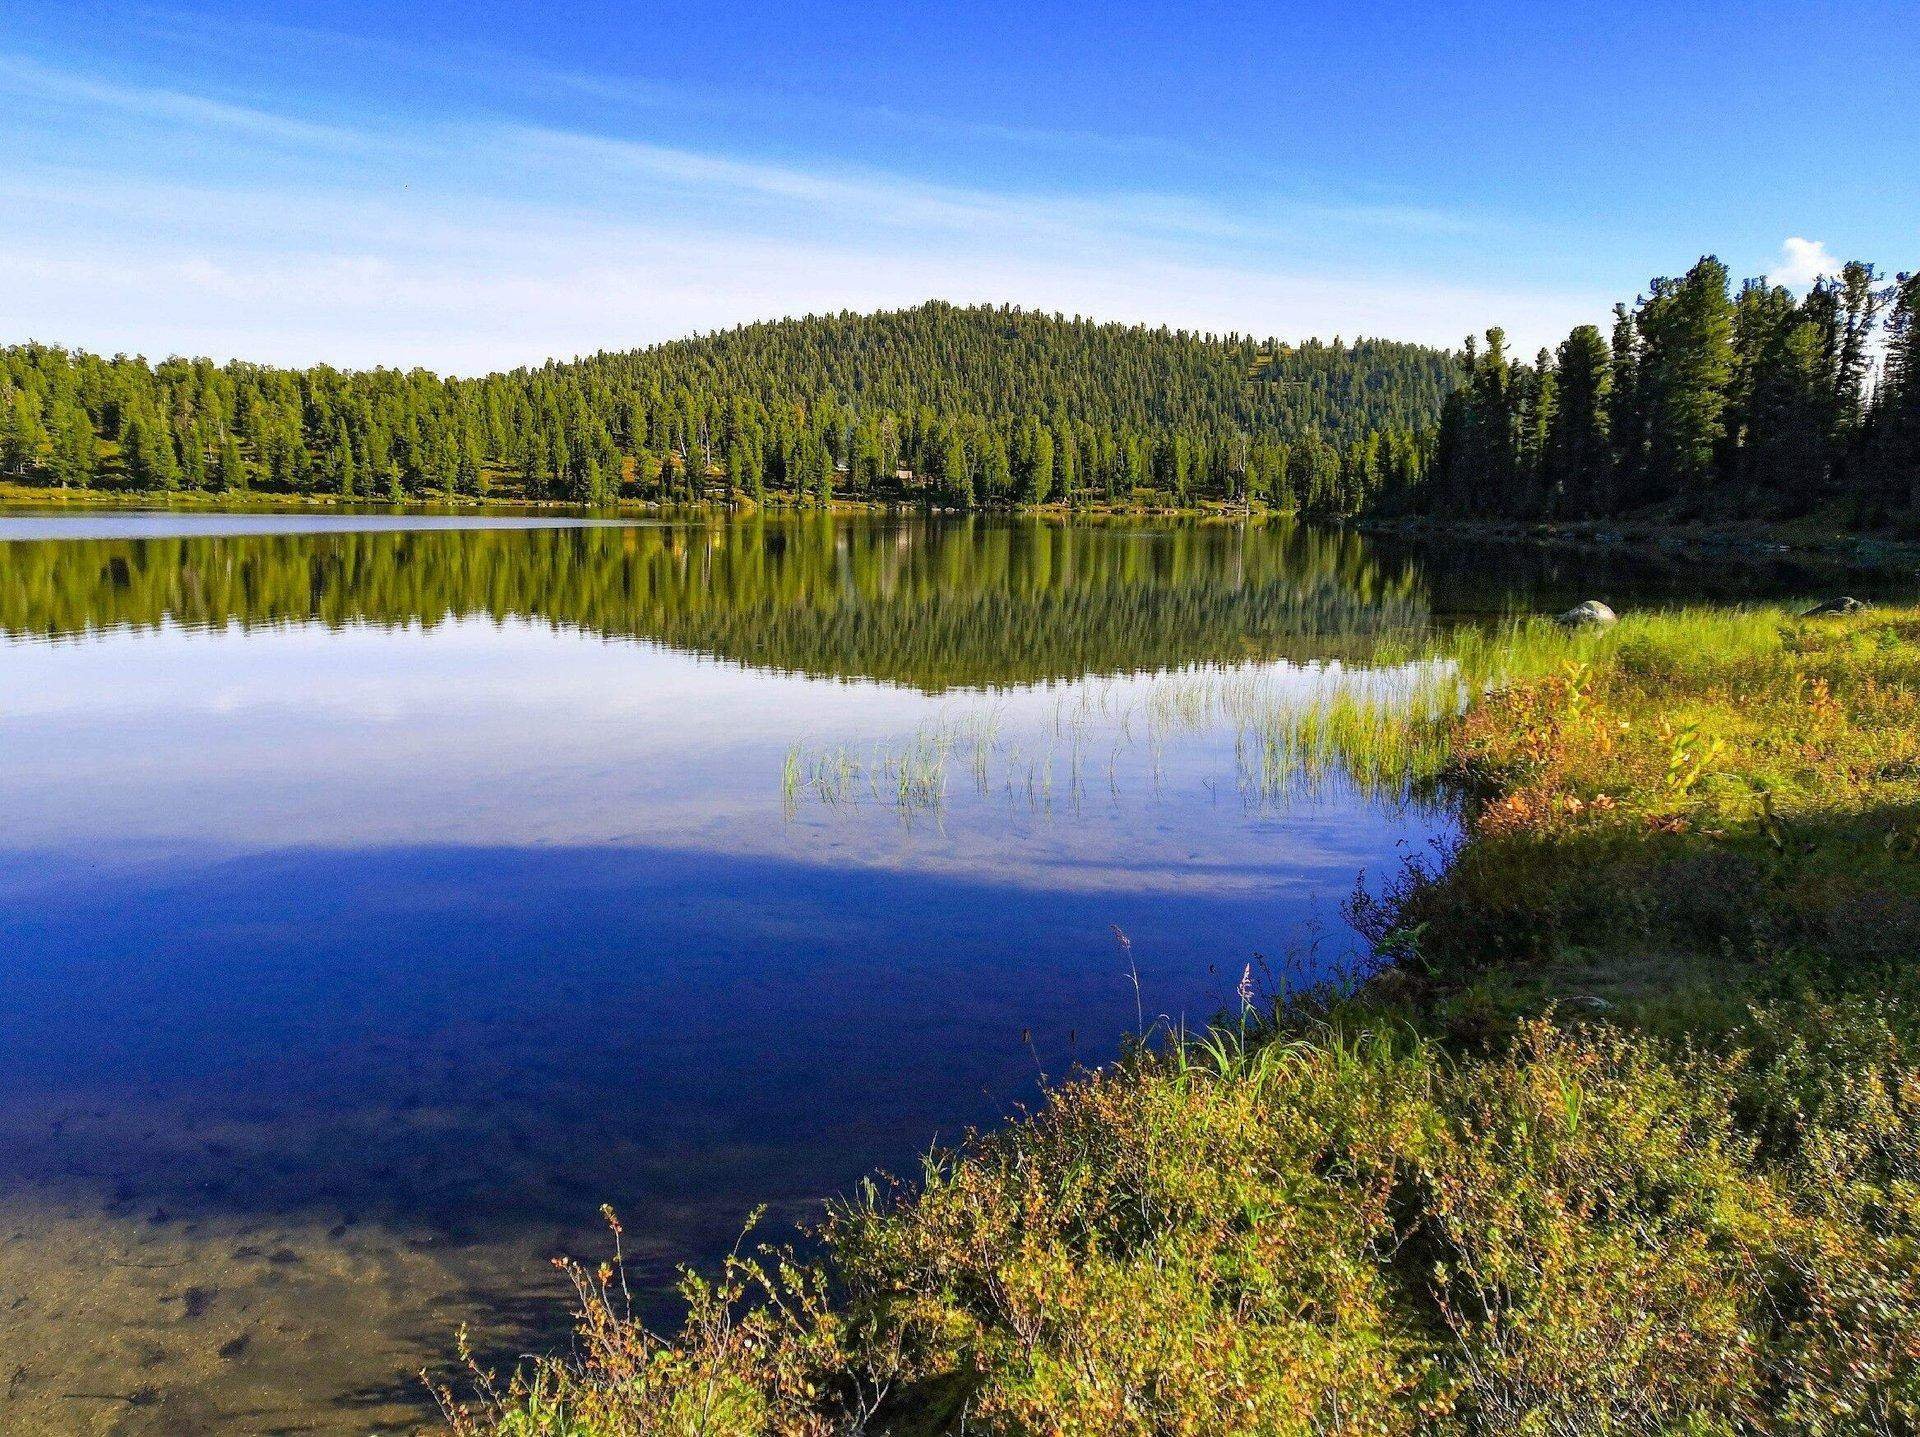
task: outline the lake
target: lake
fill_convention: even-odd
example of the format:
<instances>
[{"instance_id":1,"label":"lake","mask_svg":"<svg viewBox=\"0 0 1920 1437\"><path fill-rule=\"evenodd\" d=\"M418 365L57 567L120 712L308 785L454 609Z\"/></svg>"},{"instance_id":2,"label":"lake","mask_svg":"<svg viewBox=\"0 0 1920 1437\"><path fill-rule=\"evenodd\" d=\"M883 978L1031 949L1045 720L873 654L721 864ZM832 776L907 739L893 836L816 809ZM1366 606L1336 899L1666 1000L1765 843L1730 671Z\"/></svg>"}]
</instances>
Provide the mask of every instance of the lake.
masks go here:
<instances>
[{"instance_id":1,"label":"lake","mask_svg":"<svg viewBox=\"0 0 1920 1437\"><path fill-rule=\"evenodd\" d=\"M418 1369L447 1361L462 1322L495 1360L564 1340L568 1306L548 1258L608 1252L599 1205L618 1209L642 1302L664 1318L675 1265L723 1252L760 1202L776 1235L876 1166L910 1176L928 1147L1016 1111L1048 1076L1112 1056L1129 1032L1228 1011L1246 974L1263 991L1351 972L1362 955L1339 910L1363 871L1376 878L1452 833L1445 809L1331 773L1276 769L1258 743L1264 715L1404 673L1372 666L1377 646L1450 623L1574 603L1811 595L1837 579L1780 558L1753 564L1386 542L1286 525L801 516L613 521L506 515L333 514L0 515L0 1353L8 1418L26 1432L341 1433L408 1431L428 1416Z\"/></svg>"}]
</instances>

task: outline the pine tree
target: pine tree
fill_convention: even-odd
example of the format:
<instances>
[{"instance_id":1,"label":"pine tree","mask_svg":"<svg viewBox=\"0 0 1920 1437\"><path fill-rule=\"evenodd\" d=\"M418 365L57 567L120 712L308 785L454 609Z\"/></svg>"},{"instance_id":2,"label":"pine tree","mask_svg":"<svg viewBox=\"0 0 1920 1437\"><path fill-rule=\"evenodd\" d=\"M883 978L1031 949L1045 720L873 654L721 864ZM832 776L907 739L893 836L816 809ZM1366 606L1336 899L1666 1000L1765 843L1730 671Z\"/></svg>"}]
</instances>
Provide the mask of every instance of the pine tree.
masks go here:
<instances>
[{"instance_id":1,"label":"pine tree","mask_svg":"<svg viewBox=\"0 0 1920 1437\"><path fill-rule=\"evenodd\" d=\"M938 467L936 477L942 484L951 500L962 508L971 509L975 503L975 491L965 443L957 429L949 429L938 451Z\"/></svg>"},{"instance_id":2,"label":"pine tree","mask_svg":"<svg viewBox=\"0 0 1920 1437\"><path fill-rule=\"evenodd\" d=\"M358 491L358 472L350 435L344 419L338 419L333 428L333 454L336 489L344 497L352 498Z\"/></svg>"},{"instance_id":3,"label":"pine tree","mask_svg":"<svg viewBox=\"0 0 1920 1437\"><path fill-rule=\"evenodd\" d=\"M729 485L753 497L756 502L764 502L758 449L742 436L736 436L728 447L726 461Z\"/></svg>"},{"instance_id":4,"label":"pine tree","mask_svg":"<svg viewBox=\"0 0 1920 1437\"><path fill-rule=\"evenodd\" d=\"M1495 326L1487 331L1484 352L1470 338L1463 348L1464 384L1450 396L1441 416L1436 505L1444 513L1471 515L1524 512L1528 501L1521 482L1521 391L1507 355L1505 330Z\"/></svg>"},{"instance_id":5,"label":"pine tree","mask_svg":"<svg viewBox=\"0 0 1920 1437\"><path fill-rule=\"evenodd\" d=\"M135 410L128 421L123 436L123 453L129 477L140 488L165 491L177 488L179 473L171 439L162 423L152 413Z\"/></svg>"},{"instance_id":6,"label":"pine tree","mask_svg":"<svg viewBox=\"0 0 1920 1437\"><path fill-rule=\"evenodd\" d=\"M1641 342L1635 313L1624 304L1616 304L1609 346L1610 398L1608 410L1608 428L1613 457L1611 493L1607 502L1597 507L1597 512L1609 513L1640 492L1646 457L1646 418L1640 386Z\"/></svg>"},{"instance_id":7,"label":"pine tree","mask_svg":"<svg viewBox=\"0 0 1920 1437\"><path fill-rule=\"evenodd\" d=\"M977 442L978 466L978 499L991 504L1014 496L1015 470L1006 445L998 435L989 433Z\"/></svg>"},{"instance_id":8,"label":"pine tree","mask_svg":"<svg viewBox=\"0 0 1920 1437\"><path fill-rule=\"evenodd\" d=\"M221 489L232 492L242 491L248 488L246 470L238 443L230 432L222 441L217 462L218 485ZM354 492L350 488L343 491L348 494Z\"/></svg>"},{"instance_id":9,"label":"pine tree","mask_svg":"<svg viewBox=\"0 0 1920 1437\"><path fill-rule=\"evenodd\" d=\"M1604 512L1611 505L1611 455L1606 418L1611 384L1609 351L1597 327L1590 325L1576 327L1558 349L1555 360L1556 404L1547 429L1544 488L1548 514L1582 517Z\"/></svg>"},{"instance_id":10,"label":"pine tree","mask_svg":"<svg viewBox=\"0 0 1920 1437\"><path fill-rule=\"evenodd\" d=\"M1652 500L1698 497L1712 485L1716 457L1724 435L1725 407L1733 371L1733 312L1725 266L1714 256L1705 256L1679 280L1656 279L1636 322L1642 345L1636 376L1636 397L1645 419L1647 443L1643 497Z\"/></svg>"},{"instance_id":11,"label":"pine tree","mask_svg":"<svg viewBox=\"0 0 1920 1437\"><path fill-rule=\"evenodd\" d=\"M96 436L87 412L80 404L68 401L56 407L49 454L49 467L55 482L63 486L91 486L96 476L99 454Z\"/></svg>"},{"instance_id":12,"label":"pine tree","mask_svg":"<svg viewBox=\"0 0 1920 1437\"><path fill-rule=\"evenodd\" d=\"M1055 485L1056 451L1053 433L1045 424L1035 420L1029 459L1030 468L1026 481L1027 498L1033 504L1046 504L1052 496Z\"/></svg>"},{"instance_id":13,"label":"pine tree","mask_svg":"<svg viewBox=\"0 0 1920 1437\"><path fill-rule=\"evenodd\" d=\"M38 404L24 389L15 389L8 400L0 433L0 469L15 478L26 478L44 462L49 442Z\"/></svg>"},{"instance_id":14,"label":"pine tree","mask_svg":"<svg viewBox=\"0 0 1920 1437\"><path fill-rule=\"evenodd\" d=\"M1920 516L1920 272L1901 275L1895 285L1886 329L1887 341L1882 381L1873 412L1873 453L1879 488L1894 503L1903 499L1909 511Z\"/></svg>"},{"instance_id":15,"label":"pine tree","mask_svg":"<svg viewBox=\"0 0 1920 1437\"><path fill-rule=\"evenodd\" d=\"M1129 502L1151 482L1151 457L1147 441L1137 434L1128 436L1123 442L1120 473L1121 489L1120 498Z\"/></svg>"},{"instance_id":16,"label":"pine tree","mask_svg":"<svg viewBox=\"0 0 1920 1437\"><path fill-rule=\"evenodd\" d=\"M1054 480L1060 492L1071 505L1077 501L1080 482L1079 458L1071 427L1063 411L1056 410L1049 432L1054 460Z\"/></svg>"},{"instance_id":17,"label":"pine tree","mask_svg":"<svg viewBox=\"0 0 1920 1437\"><path fill-rule=\"evenodd\" d=\"M1520 388L1520 452L1518 466L1529 512L1550 516L1554 511L1554 498L1548 473L1547 448L1558 405L1558 384L1551 355L1544 348L1537 352L1535 363L1524 371Z\"/></svg>"},{"instance_id":18,"label":"pine tree","mask_svg":"<svg viewBox=\"0 0 1920 1437\"><path fill-rule=\"evenodd\" d=\"M1153 479L1157 486L1166 491L1178 502L1184 500L1188 491L1191 469L1191 451L1186 436L1177 433L1165 436L1156 447L1153 464Z\"/></svg>"},{"instance_id":19,"label":"pine tree","mask_svg":"<svg viewBox=\"0 0 1920 1437\"><path fill-rule=\"evenodd\" d=\"M813 498L824 508L831 502L836 467L832 453L823 439L816 438L810 447L809 457L810 481L807 487Z\"/></svg>"}]
</instances>

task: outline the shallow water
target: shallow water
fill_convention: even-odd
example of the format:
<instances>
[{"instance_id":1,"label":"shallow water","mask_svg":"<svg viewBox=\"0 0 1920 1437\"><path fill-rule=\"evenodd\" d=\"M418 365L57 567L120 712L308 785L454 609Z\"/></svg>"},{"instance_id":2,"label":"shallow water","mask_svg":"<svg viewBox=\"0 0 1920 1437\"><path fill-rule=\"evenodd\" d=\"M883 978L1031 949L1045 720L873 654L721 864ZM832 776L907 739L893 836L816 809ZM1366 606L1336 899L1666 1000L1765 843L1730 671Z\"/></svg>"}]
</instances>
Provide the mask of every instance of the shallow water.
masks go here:
<instances>
[{"instance_id":1,"label":"shallow water","mask_svg":"<svg viewBox=\"0 0 1920 1437\"><path fill-rule=\"evenodd\" d=\"M404 1432L426 1420L417 1369L446 1360L461 1322L501 1358L562 1337L567 1313L546 1257L603 1255L599 1204L621 1210L636 1280L657 1300L678 1262L711 1258L762 1201L785 1223L878 1164L910 1174L924 1149L1033 1098L1037 1076L1110 1056L1129 1029L1222 1010L1249 965L1262 987L1340 971L1359 957L1338 910L1362 869L1378 873L1449 832L1448 815L1329 775L1309 784L1249 759L1249 724L1364 672L1375 644L1463 613L1608 599L1813 593L1831 578L1772 561L1765 569L1396 548L1288 527L798 518L617 524L496 519L162 515L0 519L0 1367L22 1432Z\"/></svg>"}]
</instances>

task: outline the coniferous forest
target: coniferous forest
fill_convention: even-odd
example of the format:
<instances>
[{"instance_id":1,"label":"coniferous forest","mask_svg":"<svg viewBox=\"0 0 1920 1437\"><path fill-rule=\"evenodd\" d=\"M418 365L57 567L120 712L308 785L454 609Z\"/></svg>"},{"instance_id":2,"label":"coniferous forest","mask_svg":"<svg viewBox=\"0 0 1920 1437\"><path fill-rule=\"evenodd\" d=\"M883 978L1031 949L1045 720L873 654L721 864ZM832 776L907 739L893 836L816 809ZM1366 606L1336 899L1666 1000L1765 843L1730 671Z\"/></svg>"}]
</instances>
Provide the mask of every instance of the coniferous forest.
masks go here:
<instances>
[{"instance_id":1,"label":"coniferous forest","mask_svg":"<svg viewBox=\"0 0 1920 1437\"><path fill-rule=\"evenodd\" d=\"M620 497L667 500L899 498L966 508L1047 501L1187 504L1202 498L1261 501L1336 518L1357 512L1371 488L1412 481L1454 376L1451 358L1429 347L1379 341L1278 343L936 303L899 313L807 317L470 380L418 371L293 370L175 358L156 365L26 344L0 354L0 463L9 477L62 485L115 484L149 490L258 488L379 499L515 496L596 504Z\"/></svg>"},{"instance_id":2,"label":"coniferous forest","mask_svg":"<svg viewBox=\"0 0 1920 1437\"><path fill-rule=\"evenodd\" d=\"M1906 522L1920 507L1920 275L1885 281L1869 264L1853 263L1800 296L1760 279L1732 288L1726 266L1709 256L1615 311L1610 333L1586 324L1530 364L1513 360L1499 327L1455 353L1383 340L1284 343L940 303L874 315L809 316L472 379L385 369L358 372L100 356L32 343L0 350L0 476L29 484L173 491L312 493L375 500L505 497L575 502L877 499L973 508L1038 503L1164 506L1258 503L1328 520L1362 515L1535 520L1593 519L1648 512L1673 521L1798 517L1820 510L1855 528Z\"/></svg>"},{"instance_id":3,"label":"coniferous forest","mask_svg":"<svg viewBox=\"0 0 1920 1437\"><path fill-rule=\"evenodd\" d=\"M1382 497L1404 511L1455 516L1540 519L1597 518L1648 511L1683 521L1754 517L1796 518L1824 508L1851 527L1874 527L1920 513L1920 275L1906 274L1887 284L1870 265L1854 261L1801 296L1757 278L1732 291L1726 266L1707 255L1681 277L1657 279L1634 305L1616 305L1609 334L1586 324L1530 364L1514 362L1497 327L1461 355L1461 382L1446 401L1430 474L1411 494Z\"/></svg>"}]
</instances>

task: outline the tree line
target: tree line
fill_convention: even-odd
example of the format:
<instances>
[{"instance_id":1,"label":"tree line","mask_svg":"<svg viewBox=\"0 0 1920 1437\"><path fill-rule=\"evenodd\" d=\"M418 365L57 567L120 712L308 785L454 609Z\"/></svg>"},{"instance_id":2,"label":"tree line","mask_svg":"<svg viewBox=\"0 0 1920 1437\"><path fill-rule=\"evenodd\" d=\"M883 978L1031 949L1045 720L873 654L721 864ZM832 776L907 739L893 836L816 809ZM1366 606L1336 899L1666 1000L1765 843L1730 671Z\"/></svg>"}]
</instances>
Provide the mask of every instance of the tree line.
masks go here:
<instances>
[{"instance_id":1,"label":"tree line","mask_svg":"<svg viewBox=\"0 0 1920 1437\"><path fill-rule=\"evenodd\" d=\"M928 304L907 311L766 322L648 347L468 379L385 369L364 371L98 356L34 343L0 349L0 477L41 484L235 492L256 488L383 500L504 496L595 505L618 499L826 503L836 495L978 508L1055 503L1129 507L1259 503L1324 520L1376 514L1559 521L1656 512L1675 519L1799 516L1819 509L1862 527L1920 514L1920 275L1887 282L1867 263L1853 262L1800 295L1758 278L1732 289L1726 267L1711 255L1615 311L1610 334L1586 324L1530 364L1514 360L1498 327L1456 353L1378 340L1299 343L1095 322L1004 307Z\"/></svg>"},{"instance_id":2,"label":"tree line","mask_svg":"<svg viewBox=\"0 0 1920 1437\"><path fill-rule=\"evenodd\" d=\"M1324 517L1352 516L1379 490L1410 485L1425 466L1441 404L1454 381L1450 356L1430 347L1373 340L1300 343L1070 319L1011 307L929 305L889 314L820 316L758 324L640 349L462 380L419 371L292 369L194 359L109 358L35 343L0 349L0 474L29 483L237 492L254 488L378 499L503 495L600 505L613 499L826 501L835 495L928 501L965 509L1016 504L1264 503Z\"/></svg>"},{"instance_id":3,"label":"tree line","mask_svg":"<svg viewBox=\"0 0 1920 1437\"><path fill-rule=\"evenodd\" d=\"M1744 517L1795 518L1820 510L1858 528L1920 515L1920 273L1885 282L1872 265L1853 261L1800 296L1763 279L1748 279L1734 291L1726 265L1707 255L1680 277L1656 279L1633 305L1616 305L1610 334L1585 324L1529 364L1514 361L1498 327L1463 350L1459 384L1444 405L1430 472L1413 489L1377 496L1379 507L1398 513L1554 520L1655 512L1680 521Z\"/></svg>"}]
</instances>

